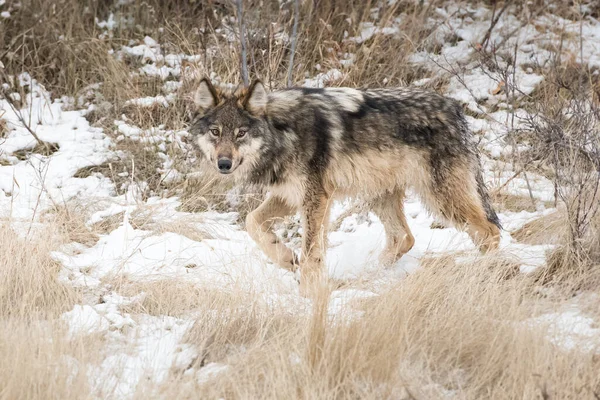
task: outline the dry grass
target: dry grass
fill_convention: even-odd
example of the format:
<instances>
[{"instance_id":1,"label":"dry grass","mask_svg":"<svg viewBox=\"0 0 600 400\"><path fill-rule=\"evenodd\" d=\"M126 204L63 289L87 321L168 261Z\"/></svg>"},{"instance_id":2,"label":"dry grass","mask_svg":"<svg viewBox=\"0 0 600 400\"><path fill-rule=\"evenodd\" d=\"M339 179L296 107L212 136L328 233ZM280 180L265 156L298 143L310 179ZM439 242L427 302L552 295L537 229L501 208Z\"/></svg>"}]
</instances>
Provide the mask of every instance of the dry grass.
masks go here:
<instances>
[{"instance_id":1,"label":"dry grass","mask_svg":"<svg viewBox=\"0 0 600 400\"><path fill-rule=\"evenodd\" d=\"M0 114L0 138L3 138L8 133L8 129L7 122L3 119L1 117L2 115Z\"/></svg>"},{"instance_id":2,"label":"dry grass","mask_svg":"<svg viewBox=\"0 0 600 400\"><path fill-rule=\"evenodd\" d=\"M3 320L0 329L0 398L8 400L19 399L81 399L91 398L85 366L78 361L90 358L86 353L90 350L85 340L67 340L66 331L60 324L42 321L25 323L19 320Z\"/></svg>"},{"instance_id":3,"label":"dry grass","mask_svg":"<svg viewBox=\"0 0 600 400\"><path fill-rule=\"evenodd\" d=\"M0 316L7 318L13 317L30 319L34 320L40 317L44 318L55 315L70 308L78 298L72 289L57 282L56 277L60 266L50 258L50 251L54 250L60 243L52 231L51 227L41 232L32 234L32 239L20 239L7 225L1 225L0 230L0 236L2 256L0 260Z\"/></svg>"},{"instance_id":4,"label":"dry grass","mask_svg":"<svg viewBox=\"0 0 600 400\"><path fill-rule=\"evenodd\" d=\"M228 82L238 80L239 48L229 45L218 33L231 29L222 18L233 14L233 7L225 2L203 1L194 2L180 1L166 3L157 1L125 4L120 7L115 17L135 17L136 29L118 28L112 34L99 37L102 31L94 22L94 18L105 20L113 10L110 3L84 5L74 0L66 0L50 3L39 0L28 0L18 4L0 37L0 48L5 49L2 57L8 74L27 70L58 94L78 95L92 83L103 82L101 92L104 98L119 107L126 99L140 95L153 95L162 83L147 80L137 81L126 73L140 61L132 58L117 60L108 54L109 49L126 45L130 39L138 40L148 35L162 42L170 51L204 55L199 66L202 73L214 72ZM314 72L317 63L325 68L337 65L340 55L355 50L356 44L344 41L344 30L351 36L359 34L359 24L368 19L375 2L329 0L316 3L303 3L302 7L294 81L300 81L306 72ZM423 22L436 2L423 8L412 1L403 0L381 9L379 19L386 24L401 13L408 17L402 27L402 40L390 41L377 35L357 55L355 66L347 84L374 85L388 84L393 85L415 79L415 71L396 58L383 57L376 62L369 61L375 55L386 54L386 49L407 56L419 46L424 46L431 32L425 31ZM292 21L289 3L280 8L276 2L267 2L262 7L253 9L251 4L247 5L250 56L250 74L265 79L272 85L280 86L287 71L288 44L283 45L276 34L289 30ZM217 54L205 51L216 43L219 49ZM213 7L214 13L205 12L207 7Z\"/></svg>"},{"instance_id":5,"label":"dry grass","mask_svg":"<svg viewBox=\"0 0 600 400\"><path fill-rule=\"evenodd\" d=\"M450 393L465 399L492 398L496 399L531 398L591 399L600 392L600 359L592 353L564 349L552 344L546 337L547 327L542 324L530 325L527 320L544 312L559 311L570 302L567 297L540 298L535 278L515 273L514 266L493 256L461 264L450 256L441 258L429 257L423 260L421 269L403 280L379 289L377 297L350 301L342 314L324 319L324 302L318 302L311 308L263 300L251 290L236 286L226 290L172 280L141 282L114 281L110 286L124 297L144 294L140 301L122 308L126 313L188 317L193 315L196 322L184 341L195 347L200 356L189 366L195 371L227 364L227 370L198 380L184 370L172 369L170 379L160 386L142 382L135 393L138 397L195 398L201 393L203 398L379 398L420 399L441 398ZM3 274L0 282L2 311L0 382L2 398L88 398L90 389L86 374L86 365L95 365L102 353L85 354L102 344L102 337L86 336L67 342L65 328L53 319L79 301L76 294L56 281L56 266L49 257L49 251L59 244L60 236L48 232L38 234L36 241L25 244L6 227L1 231ZM570 278L573 284L597 276L597 272L581 270L579 276Z\"/></svg>"},{"instance_id":6,"label":"dry grass","mask_svg":"<svg viewBox=\"0 0 600 400\"><path fill-rule=\"evenodd\" d=\"M107 201L101 202L83 202L74 200L44 212L41 220L55 227L65 242L75 242L90 247L97 243L100 236L108 234L123 224L125 211L121 211L112 215L103 217L100 221L91 224L87 223L95 212L106 209L113 203ZM200 214L185 214L159 213L158 210L162 208L160 204L155 206L141 203L128 215L128 221L133 228L148 231L158 235L169 232L182 235L196 241L213 238L213 233L203 223L206 219Z\"/></svg>"},{"instance_id":7,"label":"dry grass","mask_svg":"<svg viewBox=\"0 0 600 400\"><path fill-rule=\"evenodd\" d=\"M564 212L558 211L532 221L515 231L511 232L511 236L520 242L533 245L550 244L557 244L564 243L565 239L567 236L567 227L565 224L565 217Z\"/></svg>"},{"instance_id":8,"label":"dry grass","mask_svg":"<svg viewBox=\"0 0 600 400\"><path fill-rule=\"evenodd\" d=\"M1 225L0 230L0 391L0 399L37 399L66 398L70 399L87 398L89 391L84 367L77 369L78 360L89 359L85 354L85 343L78 339L68 341L66 334L66 329L56 318L63 312L72 308L73 304L80 301L78 294L71 288L57 282L58 265L50 258L50 253L60 242L52 227L36 232L32 239L21 239L7 225Z\"/></svg>"},{"instance_id":9,"label":"dry grass","mask_svg":"<svg viewBox=\"0 0 600 400\"><path fill-rule=\"evenodd\" d=\"M221 293L217 290L211 292L207 289L193 283L175 279L167 279L151 280L144 282L129 282L121 279L114 282L110 285L120 294L124 296L135 296L143 293L143 299L139 302L124 308L125 311L133 313L140 313L158 316L164 315L175 316L185 316L192 310L197 310L205 307L209 309L205 303L207 299L213 299Z\"/></svg>"},{"instance_id":10,"label":"dry grass","mask_svg":"<svg viewBox=\"0 0 600 400\"><path fill-rule=\"evenodd\" d=\"M86 226L86 222L93 211L90 205L77 204L75 201L55 208L44 213L42 220L57 228L57 229L67 242L76 242L88 246L93 246L99 238L98 231Z\"/></svg>"},{"instance_id":11,"label":"dry grass","mask_svg":"<svg viewBox=\"0 0 600 400\"><path fill-rule=\"evenodd\" d=\"M292 315L282 306L240 302L235 292L211 302L211 312L200 314L188 340L202 350L202 359L195 364L196 368L213 363L228 364L227 370L199 383L176 371L170 382L157 390L166 397L193 398L200 392L204 398L411 398L420 399L441 398L450 393L465 399L562 398L566 399L593 398L600 390L599 359L592 354L565 350L552 345L544 336L545 326L529 326L526 319L538 313L539 302L533 289L533 281L521 275L514 275L511 268L492 259L485 259L476 264L458 264L448 257L432 261L402 282L392 285L375 298L352 304L355 312L365 311L362 315L348 314L331 319L322 326L311 324L310 313ZM323 333L320 352L313 365L310 361L315 328ZM558 305L547 304L550 309Z\"/></svg>"},{"instance_id":12,"label":"dry grass","mask_svg":"<svg viewBox=\"0 0 600 400\"><path fill-rule=\"evenodd\" d=\"M495 192L490 195L492 195L492 200L497 210L501 212L506 210L516 212L522 211L523 210L531 212L536 212L536 205L530 197L519 196L504 192Z\"/></svg>"}]
</instances>

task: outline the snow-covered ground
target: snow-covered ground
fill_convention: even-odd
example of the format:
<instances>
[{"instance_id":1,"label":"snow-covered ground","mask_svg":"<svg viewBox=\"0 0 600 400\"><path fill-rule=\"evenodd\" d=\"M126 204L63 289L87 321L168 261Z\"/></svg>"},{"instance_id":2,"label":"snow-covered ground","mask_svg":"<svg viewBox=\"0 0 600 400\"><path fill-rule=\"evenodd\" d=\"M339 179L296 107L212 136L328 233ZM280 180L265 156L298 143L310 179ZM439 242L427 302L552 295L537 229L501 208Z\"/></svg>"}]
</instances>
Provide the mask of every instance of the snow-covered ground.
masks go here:
<instances>
[{"instance_id":1,"label":"snow-covered ground","mask_svg":"<svg viewBox=\"0 0 600 400\"><path fill-rule=\"evenodd\" d=\"M187 133L170 131L160 126L147 131L126 121L114 121L118 137L90 126L84 115L89 109L71 110L62 100L54 99L26 72L17 79L29 93L21 110L13 110L5 100L0 100L0 117L8 123L9 132L0 144L0 212L19 235L30 235L42 222L40 216L49 210L75 200L84 204L95 204L97 209L86 222L90 226L117 215L122 223L90 246L75 242L55 250L52 257L62 265L60 279L66 283L102 295L97 303L88 301L63 314L70 335L97 334L104 336L109 357L89 371L91 385L100 396L108 388L117 398L127 398L135 392L137 384L143 380L162 382L172 367L185 368L197 354L184 341L184 336L193 324L194 317L181 318L127 313L126 306L143 302L144 292L128 298L118 295L107 283L110 279L121 278L134 282L174 279L218 288L241 287L266 301L282 301L292 310L305 310L309 300L300 297L294 275L273 265L236 223L236 213L209 212L193 214L179 211L180 199L153 197L144 201L134 189L120 195L109 177L96 173L84 178L74 177L81 168L102 164L113 158L112 144L124 137L144 143L163 144L176 142ZM500 249L519 263L522 273L531 272L545 263L545 254L553 245L525 245L512 238L511 233L531 221L555 211L545 205L554 201L554 187L551 181L539 175L528 174L528 181L515 174L512 165L503 161L503 156L513 151L502 139L510 126L506 93L494 91L502 80L472 66L459 78L451 76L446 94L465 103L480 117L468 117L472 130L482 136L481 147L490 156L485 158L486 180L491 188L503 186L503 193L535 199L537 211L499 212L504 228ZM456 253L465 258L476 258L478 253L467 235L452 228L431 228L434 221L415 197L409 197L405 204L408 221L416 240L414 248L390 269L382 270L375 261L386 242L383 227L375 215L350 215L331 236L326 265L331 276L342 280L364 279L374 282L372 289L339 289L332 294L329 311L334 314L350 311L346 305L349 298L377 296L376 282L398 279L418 269L422 256ZM591 66L600 66L600 23L591 17L582 24L555 17L539 17L535 23L522 28L517 35L507 36L521 21L509 14L501 18L490 39L491 43L507 40L506 48L519 44L513 77L519 93L528 95L545 78L528 68L534 60L541 65L553 56L542 43L555 43L562 38L550 26L559 25L568 31L583 32L584 61ZM439 54L420 52L414 54L411 61L440 74L471 63L473 47L489 28L491 10L448 7L437 9L437 16L430 23L445 22L436 33L441 47ZM145 62L138 73L156 76L164 80L168 95L130 100L131 104L168 106L174 99L173 90L177 88L183 60L200 60L198 55L164 54L159 43L148 37L141 44L123 47L116 57L139 57ZM549 325L549 339L560 346L592 348L600 334L593 321L575 308L563 312L545 314L529 322ZM131 223L132 214L150 211L154 220L162 222L185 221L206 234L206 239L194 240L180 233L137 229ZM353 57L349 54L340 66L307 79L304 85L318 87L340 80ZM402 34L392 20L388 26L365 25L360 36L346 39L361 44L377 34L396 35ZM14 154L35 148L36 142L22 120L45 142L58 144L59 149L48 156L31 152L25 159ZM190 371L202 379L226 369L224 365L210 364L199 371ZM350 206L343 202L335 205L331 218L335 219ZM443 42L449 32L462 39L452 43ZM97 23L108 32L114 24L113 20ZM526 110L515 110L517 116L526 116ZM498 109L494 113L486 112L493 106Z\"/></svg>"}]
</instances>

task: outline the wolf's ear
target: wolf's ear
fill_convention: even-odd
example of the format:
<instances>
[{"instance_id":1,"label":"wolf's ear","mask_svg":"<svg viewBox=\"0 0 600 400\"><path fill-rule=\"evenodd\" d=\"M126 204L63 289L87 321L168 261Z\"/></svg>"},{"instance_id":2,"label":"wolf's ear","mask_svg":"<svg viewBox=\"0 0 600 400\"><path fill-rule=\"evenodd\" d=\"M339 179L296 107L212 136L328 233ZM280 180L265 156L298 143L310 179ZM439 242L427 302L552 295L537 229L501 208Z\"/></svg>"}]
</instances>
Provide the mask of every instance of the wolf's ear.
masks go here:
<instances>
[{"instance_id":1,"label":"wolf's ear","mask_svg":"<svg viewBox=\"0 0 600 400\"><path fill-rule=\"evenodd\" d=\"M208 78L204 78L200 83L193 96L194 103L201 113L204 113L210 109L215 107L218 103L218 96L216 91L212 84Z\"/></svg>"},{"instance_id":2,"label":"wolf's ear","mask_svg":"<svg viewBox=\"0 0 600 400\"><path fill-rule=\"evenodd\" d=\"M250 87L246 96L244 103L244 108L253 115L260 116L264 115L266 113L267 99L267 93L265 88L263 84L260 80L256 80Z\"/></svg>"}]
</instances>

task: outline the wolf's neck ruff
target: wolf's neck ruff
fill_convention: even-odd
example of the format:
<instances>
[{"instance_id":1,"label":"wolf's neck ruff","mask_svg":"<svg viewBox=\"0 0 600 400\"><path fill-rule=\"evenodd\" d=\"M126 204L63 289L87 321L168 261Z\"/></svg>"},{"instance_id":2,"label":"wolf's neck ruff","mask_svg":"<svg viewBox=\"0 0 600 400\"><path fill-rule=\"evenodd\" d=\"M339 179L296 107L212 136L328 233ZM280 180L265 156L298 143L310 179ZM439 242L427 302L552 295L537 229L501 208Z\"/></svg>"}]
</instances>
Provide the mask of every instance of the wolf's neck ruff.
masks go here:
<instances>
[{"instance_id":1,"label":"wolf's neck ruff","mask_svg":"<svg viewBox=\"0 0 600 400\"><path fill-rule=\"evenodd\" d=\"M294 163L294 159L293 155L289 153L289 149L278 141L274 141L272 145L261 153L258 161L249 173L248 179L251 183L266 186L271 186L283 183L286 177L287 166Z\"/></svg>"}]
</instances>

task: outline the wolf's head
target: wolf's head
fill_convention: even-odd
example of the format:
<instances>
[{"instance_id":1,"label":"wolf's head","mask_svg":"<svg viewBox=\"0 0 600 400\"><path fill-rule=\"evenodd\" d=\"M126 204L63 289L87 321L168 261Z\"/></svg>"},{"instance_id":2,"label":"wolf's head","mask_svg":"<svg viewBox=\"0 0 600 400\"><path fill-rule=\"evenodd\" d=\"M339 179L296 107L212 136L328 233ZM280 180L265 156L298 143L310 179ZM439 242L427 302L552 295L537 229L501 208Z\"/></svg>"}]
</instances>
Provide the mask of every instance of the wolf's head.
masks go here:
<instances>
[{"instance_id":1,"label":"wolf's head","mask_svg":"<svg viewBox=\"0 0 600 400\"><path fill-rule=\"evenodd\" d=\"M193 141L209 162L217 171L223 174L230 174L240 170L245 170L256 162L263 142L264 133L268 129L265 117L267 102L267 94L264 86L260 81L256 81L248 88L238 89L232 93L226 93L216 90L209 80L205 78L200 83L194 94L194 102L198 113L190 129Z\"/></svg>"}]
</instances>

